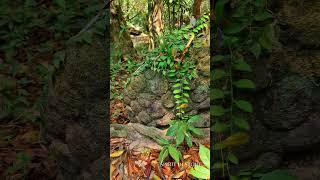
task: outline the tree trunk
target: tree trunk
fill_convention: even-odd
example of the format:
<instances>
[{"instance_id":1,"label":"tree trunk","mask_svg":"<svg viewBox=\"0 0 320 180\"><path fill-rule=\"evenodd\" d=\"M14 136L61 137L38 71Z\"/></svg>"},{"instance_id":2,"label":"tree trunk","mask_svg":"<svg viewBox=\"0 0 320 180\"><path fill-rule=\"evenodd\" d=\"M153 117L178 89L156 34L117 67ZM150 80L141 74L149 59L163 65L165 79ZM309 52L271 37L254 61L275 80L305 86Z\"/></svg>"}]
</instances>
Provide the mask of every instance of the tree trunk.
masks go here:
<instances>
[{"instance_id":1,"label":"tree trunk","mask_svg":"<svg viewBox=\"0 0 320 180\"><path fill-rule=\"evenodd\" d=\"M195 18L196 19L200 18L201 14L201 6L202 0L194 0L193 11L193 15Z\"/></svg>"},{"instance_id":2,"label":"tree trunk","mask_svg":"<svg viewBox=\"0 0 320 180\"><path fill-rule=\"evenodd\" d=\"M110 8L111 16L111 28L112 46L110 47L114 48L113 51L120 50L122 58L129 56L134 57L138 54L137 53L133 46L133 42L132 41L129 33L127 30L127 26L123 13L121 9L121 6L114 3L112 3Z\"/></svg>"},{"instance_id":3,"label":"tree trunk","mask_svg":"<svg viewBox=\"0 0 320 180\"><path fill-rule=\"evenodd\" d=\"M148 32L149 30L151 49L155 48L154 47L154 41L155 37L162 35L162 30L163 32L164 26L162 16L163 8L163 4L162 0L155 0L153 1L149 0L148 3Z\"/></svg>"}]
</instances>

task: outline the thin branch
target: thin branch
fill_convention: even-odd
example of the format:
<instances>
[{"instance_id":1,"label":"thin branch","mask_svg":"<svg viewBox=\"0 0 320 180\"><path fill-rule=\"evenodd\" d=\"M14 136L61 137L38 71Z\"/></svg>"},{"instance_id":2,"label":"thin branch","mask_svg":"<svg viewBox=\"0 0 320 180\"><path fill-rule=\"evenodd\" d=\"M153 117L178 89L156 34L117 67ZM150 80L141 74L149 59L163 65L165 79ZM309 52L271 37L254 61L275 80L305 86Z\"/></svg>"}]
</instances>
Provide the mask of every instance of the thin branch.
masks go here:
<instances>
[{"instance_id":1,"label":"thin branch","mask_svg":"<svg viewBox=\"0 0 320 180\"><path fill-rule=\"evenodd\" d=\"M87 25L79 32L74 36L70 38L72 39L76 39L77 38L85 32L89 30L93 24L97 21L104 11L105 10L109 8L111 4L114 0L109 0L111 1L108 1L104 7L99 11L95 17L91 19Z\"/></svg>"}]
</instances>

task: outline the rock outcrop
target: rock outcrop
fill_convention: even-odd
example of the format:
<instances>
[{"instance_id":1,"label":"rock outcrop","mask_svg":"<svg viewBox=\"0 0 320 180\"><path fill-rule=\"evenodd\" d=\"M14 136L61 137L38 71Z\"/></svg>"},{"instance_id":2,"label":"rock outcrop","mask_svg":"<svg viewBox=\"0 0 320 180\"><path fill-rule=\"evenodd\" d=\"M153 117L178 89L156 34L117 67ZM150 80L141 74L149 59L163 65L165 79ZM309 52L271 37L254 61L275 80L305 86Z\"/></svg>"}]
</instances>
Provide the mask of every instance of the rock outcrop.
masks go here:
<instances>
[{"instance_id":1,"label":"rock outcrop","mask_svg":"<svg viewBox=\"0 0 320 180\"><path fill-rule=\"evenodd\" d=\"M169 125L170 120L174 118L174 114L173 112L175 105L171 87L171 82L160 74L150 70L146 70L146 71L132 79L124 94L124 104L125 102L130 122L139 123L150 126L163 127ZM191 60L198 59L196 63L199 77L191 83L191 90L189 102L189 106L185 111L192 115L199 114L204 120L200 123L196 124L197 127L206 128L210 127L210 118L209 111L210 107L209 88L209 76L210 68L209 61L210 61L208 49L195 51L193 59Z\"/></svg>"},{"instance_id":2,"label":"rock outcrop","mask_svg":"<svg viewBox=\"0 0 320 180\"><path fill-rule=\"evenodd\" d=\"M45 139L48 141L50 150L57 160L58 170L57 179L66 180L79 180L106 179L106 160L107 156L106 151L107 126L106 122L107 118L107 94L108 80L107 63L103 45L102 38L96 38L93 44L75 44L69 45L66 54L66 61L64 69L57 75L55 85L49 89L48 104L43 114L46 120Z\"/></svg>"},{"instance_id":3,"label":"rock outcrop","mask_svg":"<svg viewBox=\"0 0 320 180\"><path fill-rule=\"evenodd\" d=\"M319 156L320 144L320 90L319 86L320 74L320 28L318 20L320 16L320 2L316 0L307 0L303 1L289 0L273 1L270 6L277 20L276 29L278 39L280 43L273 51L269 57L262 57L259 62L253 62L254 76L257 88L252 99L255 109L255 114L251 120L250 143L237 149L237 153L240 159L243 168L251 167L252 168L257 167L269 171L279 168L286 168L300 180L319 179L320 175L320 166L316 164L320 160Z\"/></svg>"}]
</instances>

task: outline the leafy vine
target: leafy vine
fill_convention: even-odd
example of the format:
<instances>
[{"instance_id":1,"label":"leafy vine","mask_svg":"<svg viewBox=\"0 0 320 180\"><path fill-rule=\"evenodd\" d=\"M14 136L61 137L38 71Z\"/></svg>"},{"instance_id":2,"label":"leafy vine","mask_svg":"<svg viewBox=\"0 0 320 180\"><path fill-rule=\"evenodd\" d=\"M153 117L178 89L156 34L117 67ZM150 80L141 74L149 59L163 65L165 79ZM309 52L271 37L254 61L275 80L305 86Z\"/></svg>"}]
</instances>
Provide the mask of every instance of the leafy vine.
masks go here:
<instances>
[{"instance_id":1,"label":"leafy vine","mask_svg":"<svg viewBox=\"0 0 320 180\"><path fill-rule=\"evenodd\" d=\"M185 110L188 106L190 94L190 84L193 79L197 77L197 72L195 66L192 61L189 61L189 52L192 47L192 43L195 38L201 36L203 28L208 28L209 16L204 15L193 25L189 25L178 30L170 31L158 40L163 42L159 44L159 47L154 49L147 55L146 60L143 65L138 68L134 75L138 75L139 74L147 69L160 73L166 78L170 80L171 87L173 96L175 100L175 118L171 120L169 129L167 131L166 136L175 137L175 143L165 139L160 140L162 147L159 157L160 165L170 155L178 164L182 157L178 147L185 142L188 147L192 147L193 143L192 138L194 136L199 136L203 135L202 130L193 126L193 123L201 120L201 117L197 115L191 116L186 114ZM202 146L201 147L201 151L207 158L209 155L209 150ZM209 170L210 167L206 166L200 168L205 168L207 172L204 177L210 177ZM193 169L193 175L197 176L197 169ZM205 161L206 165L208 165L209 161Z\"/></svg>"},{"instance_id":2,"label":"leafy vine","mask_svg":"<svg viewBox=\"0 0 320 180\"><path fill-rule=\"evenodd\" d=\"M239 160L233 151L234 147L247 143L249 139L248 131L250 130L250 125L247 117L253 112L253 106L249 101L243 98L242 94L255 89L255 83L247 77L252 73L252 69L245 59L252 56L258 59L261 54L271 50L274 38L273 25L273 16L267 9L267 0L246 0L240 1L220 0L215 3L214 36L214 55L212 65L212 80L213 88L211 91L211 99L214 103L211 107L211 116L213 116L214 122L213 128L215 141L213 148L215 154L213 167L215 176L229 177L229 179L234 180L241 178L248 177L246 173L235 174L231 169L231 163L235 165L239 164Z\"/></svg>"}]
</instances>

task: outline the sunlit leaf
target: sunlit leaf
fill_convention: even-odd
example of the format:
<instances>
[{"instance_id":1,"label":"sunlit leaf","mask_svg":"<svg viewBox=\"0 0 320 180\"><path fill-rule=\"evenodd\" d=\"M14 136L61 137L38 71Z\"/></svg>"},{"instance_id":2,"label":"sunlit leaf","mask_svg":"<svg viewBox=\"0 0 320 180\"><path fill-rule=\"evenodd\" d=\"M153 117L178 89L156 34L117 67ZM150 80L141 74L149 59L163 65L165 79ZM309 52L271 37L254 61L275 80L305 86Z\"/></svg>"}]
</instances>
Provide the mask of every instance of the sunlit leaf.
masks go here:
<instances>
[{"instance_id":1,"label":"sunlit leaf","mask_svg":"<svg viewBox=\"0 0 320 180\"><path fill-rule=\"evenodd\" d=\"M200 143L199 152L199 156L201 160L208 169L210 169L210 150L201 144Z\"/></svg>"},{"instance_id":2,"label":"sunlit leaf","mask_svg":"<svg viewBox=\"0 0 320 180\"><path fill-rule=\"evenodd\" d=\"M124 152L124 150L119 150L114 152L109 156L112 158L118 157L121 156Z\"/></svg>"},{"instance_id":3,"label":"sunlit leaf","mask_svg":"<svg viewBox=\"0 0 320 180\"><path fill-rule=\"evenodd\" d=\"M176 148L172 146L168 146L169 153L172 158L178 163L179 163L181 155L181 154Z\"/></svg>"}]
</instances>

